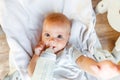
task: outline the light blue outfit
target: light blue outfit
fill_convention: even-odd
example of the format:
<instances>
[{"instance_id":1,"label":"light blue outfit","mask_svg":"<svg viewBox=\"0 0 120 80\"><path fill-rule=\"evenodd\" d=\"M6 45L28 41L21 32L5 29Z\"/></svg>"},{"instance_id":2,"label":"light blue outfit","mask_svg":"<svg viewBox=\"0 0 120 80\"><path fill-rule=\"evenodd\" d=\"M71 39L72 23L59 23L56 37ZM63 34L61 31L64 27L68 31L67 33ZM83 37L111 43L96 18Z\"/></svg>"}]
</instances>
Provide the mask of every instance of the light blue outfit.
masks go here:
<instances>
[{"instance_id":1,"label":"light blue outfit","mask_svg":"<svg viewBox=\"0 0 120 80\"><path fill-rule=\"evenodd\" d=\"M78 66L75 61L76 61L76 59L80 56L85 54L80 53L80 51L79 51L74 47L70 45L69 45L59 54L61 55L54 56L55 55L53 52L52 56L53 55L53 57L49 57L51 58L51 61L54 57L54 59L56 58L55 64L55 68L54 69L52 68L50 68L54 70L53 71L53 75L50 74L50 76L53 76L53 79L50 80L97 80L96 78L91 76L78 67ZM46 73L48 73L50 72L46 69L48 68L45 69ZM33 75L35 74L39 76L39 74L38 74L39 72L38 73L33 73ZM38 78L40 77L37 77L36 80L42 80ZM39 69L40 72L41 71L39 66L39 68L37 68ZM43 57L48 57L47 55ZM39 70L36 70L35 68L35 72L37 71ZM50 55L49 53L51 53L50 51L48 54ZM38 65L40 64L36 64L36 66ZM43 80L47 80L49 79L45 79ZM48 66L51 64L46 65ZM48 62L49 64L49 61Z\"/></svg>"},{"instance_id":2,"label":"light blue outfit","mask_svg":"<svg viewBox=\"0 0 120 80\"><path fill-rule=\"evenodd\" d=\"M69 46L66 47L61 55L58 56L56 60L56 64L57 66L54 71L54 76L56 80L98 80L96 78L91 76L78 67L78 66L75 61L76 61L76 60L79 56L83 55L85 54L83 54L74 47L69 45Z\"/></svg>"},{"instance_id":3,"label":"light blue outfit","mask_svg":"<svg viewBox=\"0 0 120 80\"><path fill-rule=\"evenodd\" d=\"M38 63L40 63L38 59L37 63L36 66L38 66L38 68L35 68L35 70L33 74L33 77L37 77L36 79L34 78L31 80L104 80L102 79L98 79L92 76L85 72L81 69L79 67L76 63L77 62L75 62L78 57L82 55L83 55L87 56L86 55L77 50L74 46L69 45L60 53L61 54L56 56L51 50L46 50L45 52L39 59L40 59L42 58L41 57L46 58L50 60L46 63L48 63L45 67L43 71L47 73L42 74L46 77L47 76L43 74L49 74L47 75L52 76L52 79L48 78L43 79L39 79L40 75L41 74L36 73L42 70L41 69L38 65L40 65L42 64L43 60L41 62L41 64ZM90 56L94 56L94 58L98 61L107 60L111 60L116 62L114 56L113 56L108 52L104 50L96 50L95 52L97 53ZM15 71L13 75L8 76L3 80L22 80L18 71ZM109 80L120 80L120 75L118 75L118 76L112 79ZM52 63L49 61L53 61ZM52 72L47 71L49 70ZM48 66L48 70L47 68ZM56 64L53 64L54 63ZM51 66L53 67L50 67Z\"/></svg>"}]
</instances>

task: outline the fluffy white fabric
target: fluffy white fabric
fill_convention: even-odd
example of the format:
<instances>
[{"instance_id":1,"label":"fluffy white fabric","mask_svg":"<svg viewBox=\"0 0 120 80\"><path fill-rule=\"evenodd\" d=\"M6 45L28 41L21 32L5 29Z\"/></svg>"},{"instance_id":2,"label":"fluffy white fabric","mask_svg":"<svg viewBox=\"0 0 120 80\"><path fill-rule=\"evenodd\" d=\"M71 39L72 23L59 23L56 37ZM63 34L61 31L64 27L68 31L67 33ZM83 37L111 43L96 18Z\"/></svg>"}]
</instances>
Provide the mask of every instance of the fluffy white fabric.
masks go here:
<instances>
[{"instance_id":1,"label":"fluffy white fabric","mask_svg":"<svg viewBox=\"0 0 120 80\"><path fill-rule=\"evenodd\" d=\"M0 0L0 25L2 23L2 19L3 11L3 0Z\"/></svg>"},{"instance_id":2,"label":"fluffy white fabric","mask_svg":"<svg viewBox=\"0 0 120 80\"><path fill-rule=\"evenodd\" d=\"M6 34L8 43L10 48L10 53L9 51L10 57L9 55L10 63L10 72L12 72L16 69L20 71L21 75L25 75L21 77L24 79L22 80L28 80L27 69L28 64L31 59L35 45L38 43L40 36L41 32L42 24L44 18L48 13L55 12L60 12L65 14L69 18L73 20L73 22L71 34L70 43L72 43L84 53L94 53L93 51L95 40L97 39L95 31L94 32L95 18L94 13L92 9L91 0L48 0L2 0L4 4L3 11L1 12L2 16L0 23L1 23L3 29Z\"/></svg>"}]
</instances>

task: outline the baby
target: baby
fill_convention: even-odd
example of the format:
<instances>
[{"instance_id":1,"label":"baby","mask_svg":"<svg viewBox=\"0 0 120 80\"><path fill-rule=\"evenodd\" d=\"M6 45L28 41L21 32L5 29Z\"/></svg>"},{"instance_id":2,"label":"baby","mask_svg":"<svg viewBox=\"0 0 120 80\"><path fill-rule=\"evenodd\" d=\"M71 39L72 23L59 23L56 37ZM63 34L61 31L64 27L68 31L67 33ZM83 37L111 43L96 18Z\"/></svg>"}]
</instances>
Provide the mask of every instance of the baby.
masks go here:
<instances>
[{"instance_id":1,"label":"baby","mask_svg":"<svg viewBox=\"0 0 120 80\"><path fill-rule=\"evenodd\" d=\"M41 40L37 46L36 46L35 50L35 54L34 54L28 67L28 72L30 76L32 76L36 65L37 60L38 60L42 53L44 51L49 48L53 50L53 54L56 55L56 60L55 64L57 65L56 69L54 69L55 78L57 79L64 80L66 79L71 80L97 80L95 79L98 78L109 79L120 74L120 66L115 64L110 61L106 60L101 62L97 62L94 60L86 56L78 50L75 47L68 43L70 37L71 27L71 23L69 19L64 15L60 13L51 13L53 14L49 14L45 19L43 25L42 36ZM94 79L92 77L88 79L89 78L87 77L91 75L95 77L97 78ZM88 75L89 73L90 75Z\"/></svg>"}]
</instances>

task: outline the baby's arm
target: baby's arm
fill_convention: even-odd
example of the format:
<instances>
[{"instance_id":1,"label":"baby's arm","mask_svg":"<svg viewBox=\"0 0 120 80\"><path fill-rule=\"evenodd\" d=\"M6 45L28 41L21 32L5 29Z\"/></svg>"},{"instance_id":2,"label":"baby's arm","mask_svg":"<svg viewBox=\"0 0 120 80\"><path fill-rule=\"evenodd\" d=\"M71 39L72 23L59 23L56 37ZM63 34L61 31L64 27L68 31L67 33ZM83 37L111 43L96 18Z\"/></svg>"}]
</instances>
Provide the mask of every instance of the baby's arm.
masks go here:
<instances>
[{"instance_id":1,"label":"baby's arm","mask_svg":"<svg viewBox=\"0 0 120 80\"><path fill-rule=\"evenodd\" d=\"M106 60L101 62L97 62L94 60L88 57L84 56L82 56L78 57L78 59L76 61L76 62L80 68L84 70L86 72L98 78L107 79L109 79L118 75L119 73L120 75L120 66L115 64L110 61Z\"/></svg>"},{"instance_id":2,"label":"baby's arm","mask_svg":"<svg viewBox=\"0 0 120 80\"><path fill-rule=\"evenodd\" d=\"M28 73L30 77L31 77L34 71L36 64L37 61L39 57L38 55L34 54L28 66Z\"/></svg>"},{"instance_id":3,"label":"baby's arm","mask_svg":"<svg viewBox=\"0 0 120 80\"><path fill-rule=\"evenodd\" d=\"M38 42L40 43L36 46L35 51L35 53L32 58L28 66L28 72L29 76L32 76L33 73L36 65L36 63L42 51L44 50L45 46L43 42Z\"/></svg>"},{"instance_id":4,"label":"baby's arm","mask_svg":"<svg viewBox=\"0 0 120 80\"><path fill-rule=\"evenodd\" d=\"M84 70L86 72L90 73L91 75L95 75L95 73L92 69L92 68L90 67L95 66L99 68L98 64L97 66L98 63L94 60L88 57L81 55L83 56L78 57L78 60L77 58L76 62L80 68Z\"/></svg>"}]
</instances>

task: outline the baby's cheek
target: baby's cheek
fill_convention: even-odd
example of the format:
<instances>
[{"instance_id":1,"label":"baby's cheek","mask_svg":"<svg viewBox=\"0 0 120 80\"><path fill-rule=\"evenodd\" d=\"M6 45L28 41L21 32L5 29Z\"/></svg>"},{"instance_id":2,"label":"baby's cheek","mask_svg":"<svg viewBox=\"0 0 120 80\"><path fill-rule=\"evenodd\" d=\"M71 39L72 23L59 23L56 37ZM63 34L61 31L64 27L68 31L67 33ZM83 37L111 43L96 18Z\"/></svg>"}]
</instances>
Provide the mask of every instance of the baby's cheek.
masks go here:
<instances>
[{"instance_id":1,"label":"baby's cheek","mask_svg":"<svg viewBox=\"0 0 120 80\"><path fill-rule=\"evenodd\" d=\"M49 40L44 39L42 40L46 46L47 45L49 44L48 41Z\"/></svg>"},{"instance_id":2,"label":"baby's cheek","mask_svg":"<svg viewBox=\"0 0 120 80\"><path fill-rule=\"evenodd\" d=\"M61 45L60 43L61 48L64 48L65 47L67 43L65 42L61 42Z\"/></svg>"}]
</instances>

